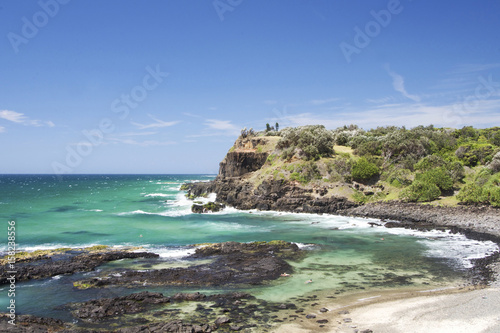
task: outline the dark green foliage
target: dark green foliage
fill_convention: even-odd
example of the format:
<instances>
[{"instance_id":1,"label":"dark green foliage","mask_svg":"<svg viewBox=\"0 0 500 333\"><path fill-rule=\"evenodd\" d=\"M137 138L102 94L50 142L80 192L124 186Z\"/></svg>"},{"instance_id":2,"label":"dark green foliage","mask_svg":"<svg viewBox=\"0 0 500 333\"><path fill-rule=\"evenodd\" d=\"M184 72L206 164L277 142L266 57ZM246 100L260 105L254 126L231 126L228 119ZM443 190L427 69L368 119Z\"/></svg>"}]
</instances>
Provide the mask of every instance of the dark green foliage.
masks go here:
<instances>
[{"instance_id":1,"label":"dark green foliage","mask_svg":"<svg viewBox=\"0 0 500 333\"><path fill-rule=\"evenodd\" d=\"M447 164L446 168L454 182L457 182L462 181L465 176L465 171L463 165L459 162L455 161Z\"/></svg>"},{"instance_id":2,"label":"dark green foliage","mask_svg":"<svg viewBox=\"0 0 500 333\"><path fill-rule=\"evenodd\" d=\"M373 163L368 161L366 158L363 157L356 161L352 167L352 178L355 180L359 181L368 180L379 174L380 172L379 168Z\"/></svg>"},{"instance_id":3,"label":"dark green foliage","mask_svg":"<svg viewBox=\"0 0 500 333\"><path fill-rule=\"evenodd\" d=\"M280 123L276 122L275 127L275 131L279 132L279 124Z\"/></svg>"},{"instance_id":4,"label":"dark green foliage","mask_svg":"<svg viewBox=\"0 0 500 333\"><path fill-rule=\"evenodd\" d=\"M469 183L464 186L460 191L457 196L457 199L462 202L465 203L469 204L478 203L482 202L483 196L483 187L475 183Z\"/></svg>"},{"instance_id":5,"label":"dark green foliage","mask_svg":"<svg viewBox=\"0 0 500 333\"><path fill-rule=\"evenodd\" d=\"M374 141L365 141L359 144L355 150L356 154L361 156L370 155L380 155L382 151L382 149L381 151L382 145L381 141L376 140Z\"/></svg>"},{"instance_id":6,"label":"dark green foliage","mask_svg":"<svg viewBox=\"0 0 500 333\"><path fill-rule=\"evenodd\" d=\"M267 124L266 122L266 132L267 132L271 131L271 127L268 122Z\"/></svg>"},{"instance_id":7,"label":"dark green foliage","mask_svg":"<svg viewBox=\"0 0 500 333\"><path fill-rule=\"evenodd\" d=\"M294 166L292 172L290 176L290 180L294 181L298 181L304 184L309 182L314 179L321 179L321 175L317 165L314 161L307 161L309 162L302 163Z\"/></svg>"},{"instance_id":8,"label":"dark green foliage","mask_svg":"<svg viewBox=\"0 0 500 333\"><path fill-rule=\"evenodd\" d=\"M408 169L396 168L390 172L384 175L383 174L383 179L390 183L392 185L396 187L409 186L412 182L412 172Z\"/></svg>"},{"instance_id":9,"label":"dark green foliage","mask_svg":"<svg viewBox=\"0 0 500 333\"><path fill-rule=\"evenodd\" d=\"M439 188L435 184L417 180L417 181L413 182L410 186L406 188L401 192L400 197L402 200L412 202L426 202L436 200L440 196L441 192Z\"/></svg>"},{"instance_id":10,"label":"dark green foliage","mask_svg":"<svg viewBox=\"0 0 500 333\"><path fill-rule=\"evenodd\" d=\"M333 147L334 143L334 138L332 132L325 129L324 125L311 125L294 128L287 128L281 131L281 138L277 145L278 148L283 150L284 156L283 157L287 159L291 158L290 154L297 154L302 158L306 160L316 160L322 157L331 157L334 153Z\"/></svg>"},{"instance_id":11,"label":"dark green foliage","mask_svg":"<svg viewBox=\"0 0 500 333\"><path fill-rule=\"evenodd\" d=\"M491 143L497 146L500 146L500 130L498 131L489 139Z\"/></svg>"},{"instance_id":12,"label":"dark green foliage","mask_svg":"<svg viewBox=\"0 0 500 333\"><path fill-rule=\"evenodd\" d=\"M436 168L446 166L446 162L441 156L435 155L430 155L421 159L414 167L415 170L424 171L430 170Z\"/></svg>"},{"instance_id":13,"label":"dark green foliage","mask_svg":"<svg viewBox=\"0 0 500 333\"><path fill-rule=\"evenodd\" d=\"M482 168L475 176L472 182L466 185L462 188L457 196L457 199L462 202L468 204L489 204L495 207L500 207L500 173L493 173L491 169Z\"/></svg>"},{"instance_id":14,"label":"dark green foliage","mask_svg":"<svg viewBox=\"0 0 500 333\"><path fill-rule=\"evenodd\" d=\"M453 181L450 175L447 170L443 167L438 167L440 168L435 168L416 175L416 181L417 181L429 184L433 184L437 186L441 191L450 191L453 187Z\"/></svg>"},{"instance_id":15,"label":"dark green foliage","mask_svg":"<svg viewBox=\"0 0 500 333\"><path fill-rule=\"evenodd\" d=\"M479 164L484 165L492 160L494 150L492 146L488 144L474 143L471 144L463 145L458 148L455 152L455 156L463 162L467 166L473 167Z\"/></svg>"},{"instance_id":16,"label":"dark green foliage","mask_svg":"<svg viewBox=\"0 0 500 333\"><path fill-rule=\"evenodd\" d=\"M479 131L475 129L471 126L466 126L461 129L454 132L454 136L457 138L462 139L469 139L469 138L473 139L477 139L479 136Z\"/></svg>"}]
</instances>

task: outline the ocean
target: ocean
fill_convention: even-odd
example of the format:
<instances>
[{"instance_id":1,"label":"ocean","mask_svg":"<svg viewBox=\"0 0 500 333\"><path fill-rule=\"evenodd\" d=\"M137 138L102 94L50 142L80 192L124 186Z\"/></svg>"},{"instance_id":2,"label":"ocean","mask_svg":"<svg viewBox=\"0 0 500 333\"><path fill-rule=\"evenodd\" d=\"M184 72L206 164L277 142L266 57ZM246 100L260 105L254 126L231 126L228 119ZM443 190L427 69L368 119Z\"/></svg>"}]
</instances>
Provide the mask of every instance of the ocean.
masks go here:
<instances>
[{"instance_id":1,"label":"ocean","mask_svg":"<svg viewBox=\"0 0 500 333\"><path fill-rule=\"evenodd\" d=\"M181 291L199 291L205 293L216 293L234 291L235 287L221 288L193 288L171 287L134 289L116 288L77 290L71 285L74 281L110 271L116 272L128 268L145 269L183 266L192 263L185 257L194 252L193 244L233 241L242 242L281 240L297 243L308 255L303 261L291 263L295 271L292 278L283 278L262 286L241 286L236 289L251 292L254 296L270 301L283 301L313 293L320 295L346 295L352 292L367 292L403 288L445 288L462 282L473 259L483 257L499 250L494 242L471 240L462 235L441 231L420 231L371 225L379 220L326 215L282 213L278 212L240 211L229 207L219 213L193 214L190 209L192 203L179 188L185 182L213 180L214 175L71 175L60 177L49 175L0 175L0 218L3 227L0 233L0 255L6 255L8 238L8 221L15 221L17 248L24 251L70 247L76 248L100 244L115 247L140 246L161 256L158 260L121 260L104 265L96 271L35 281L19 282L16 286L16 314L27 314L73 320L64 308L65 304L97 298L128 294L143 290L158 291L168 295ZM5 313L9 301L7 285L0 287L0 310ZM197 200L203 201L215 200L215 195ZM304 284L309 279L313 280L313 284Z\"/></svg>"}]
</instances>

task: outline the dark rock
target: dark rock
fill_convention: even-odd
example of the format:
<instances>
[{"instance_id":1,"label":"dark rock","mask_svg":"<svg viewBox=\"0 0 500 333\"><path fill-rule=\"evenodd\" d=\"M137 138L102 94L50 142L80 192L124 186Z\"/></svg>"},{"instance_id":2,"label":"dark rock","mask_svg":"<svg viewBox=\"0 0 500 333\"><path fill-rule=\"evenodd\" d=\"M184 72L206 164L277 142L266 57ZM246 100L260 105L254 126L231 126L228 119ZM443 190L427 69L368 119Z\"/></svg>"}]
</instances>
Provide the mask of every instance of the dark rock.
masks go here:
<instances>
[{"instance_id":1,"label":"dark rock","mask_svg":"<svg viewBox=\"0 0 500 333\"><path fill-rule=\"evenodd\" d=\"M110 250L99 252L94 252L83 249L78 251L70 250L52 255L46 255L21 262L16 262L16 281L22 281L46 278L64 274L73 274L79 272L88 272L103 264L108 262L122 259L145 258L156 258L160 255L146 252L134 252ZM10 270L6 264L0 267L0 284L8 283L6 272Z\"/></svg>"},{"instance_id":2,"label":"dark rock","mask_svg":"<svg viewBox=\"0 0 500 333\"><path fill-rule=\"evenodd\" d=\"M319 311L323 313L326 312L328 312L330 310L326 308L321 308Z\"/></svg>"},{"instance_id":3,"label":"dark rock","mask_svg":"<svg viewBox=\"0 0 500 333\"><path fill-rule=\"evenodd\" d=\"M205 213L209 213L218 212L224 209L225 205L218 203L213 202L209 202L207 203L202 205L198 204L193 204L190 210L194 213L199 213L197 214Z\"/></svg>"},{"instance_id":4,"label":"dark rock","mask_svg":"<svg viewBox=\"0 0 500 333\"><path fill-rule=\"evenodd\" d=\"M352 319L350 318L345 318L342 320L346 323L351 323L352 321Z\"/></svg>"},{"instance_id":5,"label":"dark rock","mask_svg":"<svg viewBox=\"0 0 500 333\"><path fill-rule=\"evenodd\" d=\"M124 270L120 276L111 275L98 278L93 278L77 282L83 285L88 285L94 287L100 287L118 285L136 286L145 284L152 285L178 285L201 286L217 286L231 284L258 284L279 278L282 272L292 272L294 268L284 259L300 259L304 254L295 244L279 241L266 242L242 243L233 242L217 243L197 249L192 258L216 257L213 262L206 264L175 268L143 271Z\"/></svg>"},{"instance_id":6,"label":"dark rock","mask_svg":"<svg viewBox=\"0 0 500 333\"><path fill-rule=\"evenodd\" d=\"M329 322L327 319L323 319L315 321L320 324L325 324Z\"/></svg>"},{"instance_id":7,"label":"dark rock","mask_svg":"<svg viewBox=\"0 0 500 333\"><path fill-rule=\"evenodd\" d=\"M308 319L312 319L316 318L316 315L314 314L310 314L306 315L307 320Z\"/></svg>"}]
</instances>

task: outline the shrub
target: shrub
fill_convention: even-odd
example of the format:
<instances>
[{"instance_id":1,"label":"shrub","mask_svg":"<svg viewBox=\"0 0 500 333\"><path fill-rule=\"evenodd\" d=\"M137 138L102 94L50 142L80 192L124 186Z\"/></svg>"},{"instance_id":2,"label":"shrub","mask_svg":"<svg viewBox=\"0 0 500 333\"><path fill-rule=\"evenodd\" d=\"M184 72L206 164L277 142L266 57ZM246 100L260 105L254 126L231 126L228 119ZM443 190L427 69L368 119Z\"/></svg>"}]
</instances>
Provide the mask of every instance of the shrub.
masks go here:
<instances>
[{"instance_id":1,"label":"shrub","mask_svg":"<svg viewBox=\"0 0 500 333\"><path fill-rule=\"evenodd\" d=\"M380 171L378 167L373 163L369 162L366 158L362 157L352 166L352 170L351 174L353 179L356 180L367 180L379 174Z\"/></svg>"},{"instance_id":2,"label":"shrub","mask_svg":"<svg viewBox=\"0 0 500 333\"><path fill-rule=\"evenodd\" d=\"M483 188L477 184L475 183L469 183L464 186L459 192L457 196L457 199L461 202L469 204L474 203L478 203L482 202L483 196Z\"/></svg>"},{"instance_id":3,"label":"shrub","mask_svg":"<svg viewBox=\"0 0 500 333\"><path fill-rule=\"evenodd\" d=\"M440 190L445 191L451 190L453 187L453 181L451 177L444 167L439 167L416 175L416 180L422 182L436 185Z\"/></svg>"},{"instance_id":4,"label":"shrub","mask_svg":"<svg viewBox=\"0 0 500 333\"><path fill-rule=\"evenodd\" d=\"M492 187L488 188L488 200L490 204L494 207L500 207L500 187L496 186L498 187Z\"/></svg>"},{"instance_id":5,"label":"shrub","mask_svg":"<svg viewBox=\"0 0 500 333\"><path fill-rule=\"evenodd\" d=\"M403 190L400 195L400 198L405 201L416 202L423 202L432 201L437 199L441 193L440 189L434 184L421 181L417 180L408 187Z\"/></svg>"}]
</instances>

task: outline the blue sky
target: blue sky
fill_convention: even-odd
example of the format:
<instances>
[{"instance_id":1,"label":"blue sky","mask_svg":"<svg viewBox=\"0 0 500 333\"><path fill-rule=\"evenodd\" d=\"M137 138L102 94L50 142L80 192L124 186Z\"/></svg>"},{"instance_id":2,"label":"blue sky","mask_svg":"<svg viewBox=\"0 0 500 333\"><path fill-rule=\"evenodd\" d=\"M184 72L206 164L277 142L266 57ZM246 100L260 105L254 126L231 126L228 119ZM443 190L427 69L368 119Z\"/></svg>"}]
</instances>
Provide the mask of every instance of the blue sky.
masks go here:
<instances>
[{"instance_id":1,"label":"blue sky","mask_svg":"<svg viewBox=\"0 0 500 333\"><path fill-rule=\"evenodd\" d=\"M330 128L355 123L366 129L387 125L412 126L433 124L439 126L460 128L467 125L485 127L500 126L500 1L438 1L410 0L370 1L294 0L138 1L46 0L36 1L0 0L0 173L216 173L220 162L243 127L264 129L267 122L279 122L281 127L321 123Z\"/></svg>"}]
</instances>

